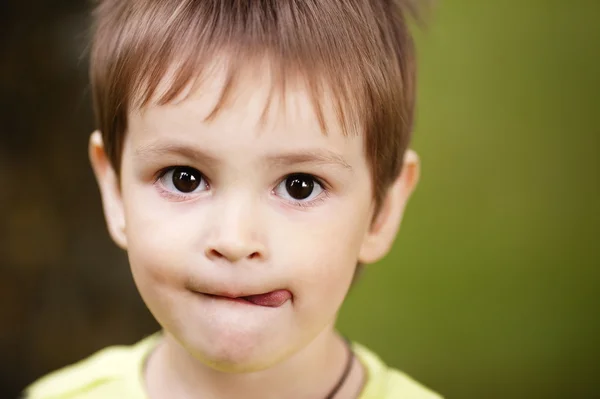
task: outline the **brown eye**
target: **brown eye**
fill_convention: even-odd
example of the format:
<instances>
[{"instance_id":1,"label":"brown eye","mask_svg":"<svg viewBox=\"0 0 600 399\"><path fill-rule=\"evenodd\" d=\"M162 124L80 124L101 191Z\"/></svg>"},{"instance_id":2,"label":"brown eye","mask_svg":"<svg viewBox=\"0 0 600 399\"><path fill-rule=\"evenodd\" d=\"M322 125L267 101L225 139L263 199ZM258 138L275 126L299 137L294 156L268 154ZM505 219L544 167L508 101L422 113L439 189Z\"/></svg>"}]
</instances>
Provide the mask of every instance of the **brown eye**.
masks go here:
<instances>
[{"instance_id":1,"label":"brown eye","mask_svg":"<svg viewBox=\"0 0 600 399\"><path fill-rule=\"evenodd\" d=\"M289 177L285 180L286 190L289 195L294 199L299 200L303 200L309 197L313 192L315 183L314 178L308 175L297 174Z\"/></svg>"},{"instance_id":2,"label":"brown eye","mask_svg":"<svg viewBox=\"0 0 600 399\"><path fill-rule=\"evenodd\" d=\"M194 169L187 167L176 167L173 172L172 182L174 186L177 190L181 192L188 193L195 191L199 186L201 182L202 177L198 171Z\"/></svg>"},{"instance_id":3,"label":"brown eye","mask_svg":"<svg viewBox=\"0 0 600 399\"><path fill-rule=\"evenodd\" d=\"M179 166L170 169L160 178L164 186L171 192L190 193L197 191L198 189L202 190L206 185L203 175L197 170L191 167Z\"/></svg>"},{"instance_id":4,"label":"brown eye","mask_svg":"<svg viewBox=\"0 0 600 399\"><path fill-rule=\"evenodd\" d=\"M286 200L294 205L301 206L305 206L314 205L319 198L323 199L321 194L326 191L319 179L309 174L303 173L295 173L289 175L279 183L274 192L277 196Z\"/></svg>"}]
</instances>

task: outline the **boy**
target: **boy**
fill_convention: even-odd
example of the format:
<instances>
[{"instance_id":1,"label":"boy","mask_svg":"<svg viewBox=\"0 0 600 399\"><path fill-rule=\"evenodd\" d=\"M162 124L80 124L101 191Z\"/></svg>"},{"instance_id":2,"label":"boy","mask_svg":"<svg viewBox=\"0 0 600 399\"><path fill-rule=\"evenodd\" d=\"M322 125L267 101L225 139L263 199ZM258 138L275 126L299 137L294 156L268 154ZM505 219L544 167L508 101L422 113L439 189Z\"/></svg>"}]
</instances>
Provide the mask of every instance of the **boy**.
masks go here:
<instances>
[{"instance_id":1,"label":"boy","mask_svg":"<svg viewBox=\"0 0 600 399\"><path fill-rule=\"evenodd\" d=\"M418 158L408 147L413 117L415 76L412 40L405 22L405 5L387 0L101 0L96 12L96 27L91 57L91 78L99 131L91 134L89 155L101 191L108 228L113 240L128 253L134 279L144 301L164 330L131 347L109 348L78 364L44 378L26 390L32 399L69 398L253 398L320 399L439 398L406 376L385 366L378 357L362 346L345 340L333 329L337 313L360 265L374 262L384 256L392 245L406 203L418 179Z\"/></svg>"}]
</instances>

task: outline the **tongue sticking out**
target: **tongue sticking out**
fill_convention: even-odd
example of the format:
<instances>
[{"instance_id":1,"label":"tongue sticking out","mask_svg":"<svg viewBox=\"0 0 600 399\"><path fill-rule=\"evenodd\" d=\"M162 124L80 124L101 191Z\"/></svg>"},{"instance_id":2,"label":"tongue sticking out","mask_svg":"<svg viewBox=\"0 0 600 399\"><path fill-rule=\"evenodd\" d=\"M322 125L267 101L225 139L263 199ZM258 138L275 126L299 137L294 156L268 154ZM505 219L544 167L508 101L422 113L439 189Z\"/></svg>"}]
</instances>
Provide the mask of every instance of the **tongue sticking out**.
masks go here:
<instances>
[{"instance_id":1,"label":"tongue sticking out","mask_svg":"<svg viewBox=\"0 0 600 399\"><path fill-rule=\"evenodd\" d=\"M276 290L268 293L243 297L242 298L256 305L268 307L278 307L282 305L289 299L291 299L291 293L287 290Z\"/></svg>"}]
</instances>

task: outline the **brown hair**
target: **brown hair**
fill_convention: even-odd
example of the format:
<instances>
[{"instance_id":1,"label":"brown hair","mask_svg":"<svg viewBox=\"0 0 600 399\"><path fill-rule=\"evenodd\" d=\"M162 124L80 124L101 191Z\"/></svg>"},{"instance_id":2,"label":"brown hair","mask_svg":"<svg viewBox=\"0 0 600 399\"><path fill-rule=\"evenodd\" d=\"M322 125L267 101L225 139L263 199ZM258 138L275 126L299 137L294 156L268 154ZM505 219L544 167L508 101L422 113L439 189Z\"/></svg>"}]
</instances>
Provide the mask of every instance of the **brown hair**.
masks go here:
<instances>
[{"instance_id":1,"label":"brown hair","mask_svg":"<svg viewBox=\"0 0 600 399\"><path fill-rule=\"evenodd\" d=\"M96 118L111 164L119 174L123 141L127 130L127 116L132 108L142 108L150 103L165 104L174 100L190 84L200 79L208 64L217 57L227 57L228 73L221 97L209 118L213 118L227 102L239 79L239 73L247 63L268 60L274 74L274 87L284 91L290 77L301 77L308 87L322 130L327 131L322 108L326 92L332 94L334 110L347 135L351 130L364 134L366 154L371 170L375 203L379 205L387 188L399 174L412 131L415 98L415 58L413 41L406 22L407 11L415 11L410 0L100 0L95 12L95 31L92 45L90 74ZM158 94L157 88L167 73L173 72L170 88Z\"/></svg>"}]
</instances>

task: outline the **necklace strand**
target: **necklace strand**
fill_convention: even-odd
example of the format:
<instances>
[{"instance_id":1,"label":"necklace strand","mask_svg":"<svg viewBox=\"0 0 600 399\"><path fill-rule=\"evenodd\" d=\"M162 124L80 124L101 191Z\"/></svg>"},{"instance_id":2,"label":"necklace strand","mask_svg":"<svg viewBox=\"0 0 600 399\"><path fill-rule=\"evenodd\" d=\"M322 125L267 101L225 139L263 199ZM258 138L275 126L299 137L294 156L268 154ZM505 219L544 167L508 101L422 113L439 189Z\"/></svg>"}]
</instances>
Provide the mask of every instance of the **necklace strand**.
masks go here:
<instances>
[{"instance_id":1,"label":"necklace strand","mask_svg":"<svg viewBox=\"0 0 600 399\"><path fill-rule=\"evenodd\" d=\"M354 358L354 354L351 348L350 342L344 336L344 342L347 349L348 357L345 368L340 378L335 386L325 398L326 399L333 399L334 397L339 391L344 384L351 370Z\"/></svg>"}]
</instances>

